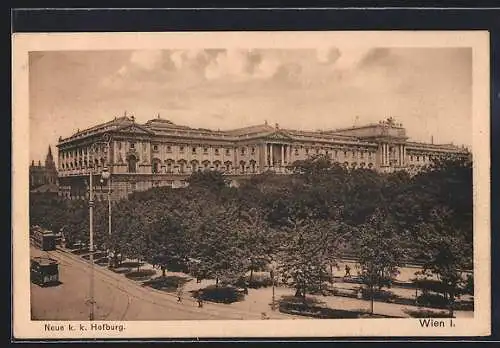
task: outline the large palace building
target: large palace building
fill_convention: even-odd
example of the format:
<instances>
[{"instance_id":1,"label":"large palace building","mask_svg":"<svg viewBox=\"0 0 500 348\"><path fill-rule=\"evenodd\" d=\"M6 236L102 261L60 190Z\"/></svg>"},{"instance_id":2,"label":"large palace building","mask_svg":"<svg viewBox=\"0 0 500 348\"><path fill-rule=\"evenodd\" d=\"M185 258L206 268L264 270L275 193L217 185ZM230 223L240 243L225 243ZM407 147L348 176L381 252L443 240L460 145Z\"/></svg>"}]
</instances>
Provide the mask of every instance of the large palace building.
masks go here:
<instances>
[{"instance_id":1,"label":"large palace building","mask_svg":"<svg viewBox=\"0 0 500 348\"><path fill-rule=\"evenodd\" d=\"M286 129L265 124L225 131L194 128L175 124L159 117L142 124L136 123L133 116L124 116L76 133L67 138L60 138L58 145L58 165L60 194L71 199L87 198L90 169L95 175L94 180L96 199L106 199L108 186L98 179L103 169L111 172L111 199L115 200L126 197L131 192L159 186L181 187L185 185L185 179L192 173L199 170L214 170L223 172L236 183L241 178L268 171L284 174L289 173L288 166L295 161L321 154L328 156L334 161L349 168L365 168L385 172L403 169L414 171L426 164L435 156L454 155L468 155L468 149L450 144L440 145L408 141L405 128L391 118L379 123L330 131L305 131Z\"/></svg>"}]
</instances>

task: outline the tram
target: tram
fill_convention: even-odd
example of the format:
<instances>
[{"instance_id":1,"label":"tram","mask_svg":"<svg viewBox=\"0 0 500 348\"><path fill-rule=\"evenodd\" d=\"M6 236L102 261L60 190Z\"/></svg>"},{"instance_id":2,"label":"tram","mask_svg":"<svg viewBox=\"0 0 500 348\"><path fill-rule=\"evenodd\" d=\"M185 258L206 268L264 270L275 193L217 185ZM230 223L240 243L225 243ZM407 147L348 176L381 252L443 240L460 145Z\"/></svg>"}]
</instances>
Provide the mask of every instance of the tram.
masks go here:
<instances>
[{"instance_id":1,"label":"tram","mask_svg":"<svg viewBox=\"0 0 500 348\"><path fill-rule=\"evenodd\" d=\"M31 259L30 266L30 273L32 282L41 286L47 286L52 285L59 284L59 263L57 260L46 257L35 257Z\"/></svg>"},{"instance_id":2,"label":"tram","mask_svg":"<svg viewBox=\"0 0 500 348\"><path fill-rule=\"evenodd\" d=\"M51 231L43 229L37 226L31 229L30 237L31 241L34 246L44 251L48 251L55 250L57 242L58 236Z\"/></svg>"}]
</instances>

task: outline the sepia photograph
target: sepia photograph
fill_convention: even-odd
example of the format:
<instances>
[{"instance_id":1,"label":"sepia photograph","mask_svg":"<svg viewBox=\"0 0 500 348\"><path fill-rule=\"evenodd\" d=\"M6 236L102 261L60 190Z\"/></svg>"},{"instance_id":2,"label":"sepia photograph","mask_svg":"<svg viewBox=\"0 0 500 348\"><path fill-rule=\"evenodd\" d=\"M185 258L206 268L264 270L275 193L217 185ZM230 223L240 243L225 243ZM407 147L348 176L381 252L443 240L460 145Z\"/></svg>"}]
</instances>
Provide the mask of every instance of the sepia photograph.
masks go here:
<instances>
[{"instance_id":1,"label":"sepia photograph","mask_svg":"<svg viewBox=\"0 0 500 348\"><path fill-rule=\"evenodd\" d=\"M14 331L27 338L229 337L292 336L476 336L490 333L489 124L489 38L487 32L308 32L290 33L20 34L13 39L13 159Z\"/></svg>"}]
</instances>

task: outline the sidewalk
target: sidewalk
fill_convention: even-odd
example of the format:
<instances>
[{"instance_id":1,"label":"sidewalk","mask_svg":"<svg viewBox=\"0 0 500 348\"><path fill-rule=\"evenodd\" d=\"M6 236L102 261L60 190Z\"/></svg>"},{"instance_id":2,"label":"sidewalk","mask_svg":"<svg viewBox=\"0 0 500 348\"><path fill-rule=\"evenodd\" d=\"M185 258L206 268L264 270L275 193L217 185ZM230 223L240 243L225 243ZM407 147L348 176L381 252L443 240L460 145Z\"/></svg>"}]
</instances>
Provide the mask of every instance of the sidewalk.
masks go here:
<instances>
[{"instance_id":1,"label":"sidewalk","mask_svg":"<svg viewBox=\"0 0 500 348\"><path fill-rule=\"evenodd\" d=\"M208 302L204 302L204 308L211 311L224 312L228 310L234 314L241 313L241 319L246 318L245 313L253 317L257 317L264 313L271 319L302 319L307 317L289 315L272 310L270 305L273 297L271 286L266 288L254 289L249 288L248 294L243 301L226 304ZM321 305L334 309L338 309L358 311L360 310L369 311L372 301L346 297L334 296L308 295L308 297L315 298L320 301ZM436 312L444 312L439 309L380 302L375 301L374 304L374 313L395 317L408 318L409 314L404 311L409 310L415 311L424 310ZM181 272L171 272L167 271L165 276L174 276L191 279L184 284L184 297L183 304L188 304L192 306L197 306L195 299L191 297L191 291L195 291L215 284L215 280L205 279L198 283L194 277ZM289 288L281 287L276 287L274 297L277 302L283 296L290 296L294 295L294 290ZM415 291L410 289L392 288L391 291L400 296L411 298L415 296ZM126 278L124 274L120 274L110 270L105 266L95 266L101 268L100 269L133 283L141 285L142 281L136 281ZM139 268L143 270L152 270L154 273L151 278L162 276L162 271L154 268L149 263L145 263ZM145 290L173 298L177 298L175 291L171 293L147 287L141 287ZM470 311L455 311L455 316L464 318L473 317L474 312ZM334 283L335 287L350 289L360 285L345 283ZM76 255L72 253L67 249L58 248L59 250L78 258L86 262L80 255ZM131 260L127 259L123 262L136 262L136 260Z\"/></svg>"}]
</instances>

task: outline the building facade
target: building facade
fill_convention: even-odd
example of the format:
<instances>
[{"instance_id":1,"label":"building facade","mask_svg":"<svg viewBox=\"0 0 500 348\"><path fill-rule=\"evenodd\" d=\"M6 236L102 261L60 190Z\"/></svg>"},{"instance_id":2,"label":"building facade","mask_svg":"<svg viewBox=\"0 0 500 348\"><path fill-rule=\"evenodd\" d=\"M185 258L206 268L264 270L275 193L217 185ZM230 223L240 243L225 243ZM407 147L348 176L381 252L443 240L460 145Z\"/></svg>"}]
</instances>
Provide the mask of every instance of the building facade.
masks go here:
<instances>
[{"instance_id":1,"label":"building facade","mask_svg":"<svg viewBox=\"0 0 500 348\"><path fill-rule=\"evenodd\" d=\"M94 186L96 199L106 199L108 187L111 187L111 196L113 200L126 197L131 192L159 186L182 187L190 173L201 170L214 170L223 172L234 180L269 171L282 174L290 173L288 166L296 160L303 160L315 155L326 155L339 164L349 168L365 168L383 172L405 169L412 172L429 163L433 157L455 155L468 156L467 149L450 144L440 145L408 141L405 128L391 118L375 124L329 131L305 131L286 129L266 124L225 131L194 128L175 124L159 117L142 124L136 123L134 117L124 116L76 133L67 138L59 138L58 155L60 194L71 199L88 197L88 180L91 169L95 175ZM103 169L111 172L110 186L98 178Z\"/></svg>"},{"instance_id":2,"label":"building facade","mask_svg":"<svg viewBox=\"0 0 500 348\"><path fill-rule=\"evenodd\" d=\"M49 185L53 186L58 184L58 175L56 165L53 158L51 147L49 146L44 165L43 166L39 160L37 165L33 160L29 168L29 184L30 190L38 188L44 185Z\"/></svg>"}]
</instances>

